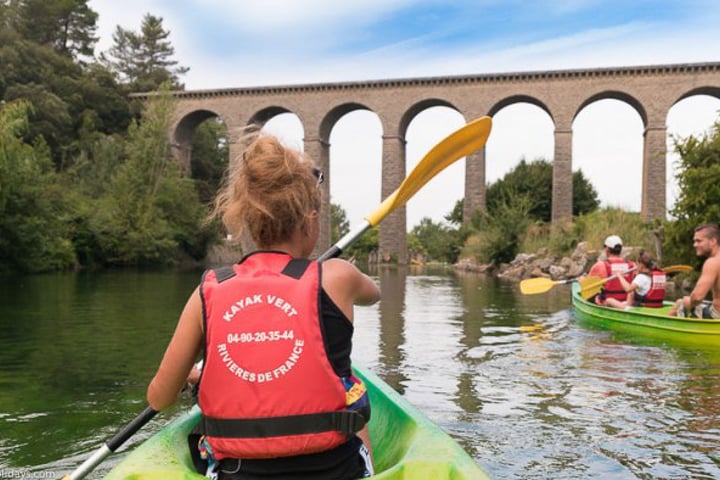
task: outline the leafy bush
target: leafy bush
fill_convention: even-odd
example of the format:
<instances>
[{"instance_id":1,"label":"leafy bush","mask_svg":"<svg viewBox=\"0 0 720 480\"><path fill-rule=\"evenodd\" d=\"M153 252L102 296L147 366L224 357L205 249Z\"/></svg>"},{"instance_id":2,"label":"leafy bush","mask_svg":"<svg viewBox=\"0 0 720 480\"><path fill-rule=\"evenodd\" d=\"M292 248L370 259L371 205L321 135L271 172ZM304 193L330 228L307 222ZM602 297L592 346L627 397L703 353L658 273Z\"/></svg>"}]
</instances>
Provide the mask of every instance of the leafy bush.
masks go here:
<instances>
[{"instance_id":1,"label":"leafy bush","mask_svg":"<svg viewBox=\"0 0 720 480\"><path fill-rule=\"evenodd\" d=\"M666 225L667 258L682 263L693 263L697 260L691 247L694 228L703 223L720 221L720 121L715 123L710 133L697 138L675 139L675 149L680 157L677 176L680 191L676 203L670 212L676 219Z\"/></svg>"},{"instance_id":2,"label":"leafy bush","mask_svg":"<svg viewBox=\"0 0 720 480\"><path fill-rule=\"evenodd\" d=\"M532 207L532 201L526 196L520 196L515 198L513 202L504 202L497 204L494 215L478 212L473 219L473 228L477 233L470 235L462 252L462 257L471 256L479 263L490 263L497 264L512 261L519 251L521 239L530 223L529 213Z\"/></svg>"}]
</instances>

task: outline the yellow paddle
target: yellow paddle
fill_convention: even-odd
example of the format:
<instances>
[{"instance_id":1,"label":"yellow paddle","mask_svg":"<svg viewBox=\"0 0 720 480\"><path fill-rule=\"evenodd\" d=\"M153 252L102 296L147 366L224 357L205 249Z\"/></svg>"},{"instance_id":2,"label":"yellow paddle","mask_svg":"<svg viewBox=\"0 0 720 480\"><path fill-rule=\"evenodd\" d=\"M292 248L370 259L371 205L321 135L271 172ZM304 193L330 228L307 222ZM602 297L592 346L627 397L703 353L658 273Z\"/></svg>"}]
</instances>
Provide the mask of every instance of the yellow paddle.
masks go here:
<instances>
[{"instance_id":1,"label":"yellow paddle","mask_svg":"<svg viewBox=\"0 0 720 480\"><path fill-rule=\"evenodd\" d=\"M323 261L340 255L345 248L369 229L375 226L394 210L402 206L430 180L441 171L456 161L484 147L491 130L492 124L490 117L484 116L468 123L443 139L424 156L402 183L397 190L387 197L373 212L369 214L359 226L349 232L339 240L327 251L319 257L317 261Z\"/></svg>"},{"instance_id":2,"label":"yellow paddle","mask_svg":"<svg viewBox=\"0 0 720 480\"><path fill-rule=\"evenodd\" d=\"M663 268L664 273L686 273L691 271L695 268L689 265L679 264L681 265L674 265Z\"/></svg>"},{"instance_id":3,"label":"yellow paddle","mask_svg":"<svg viewBox=\"0 0 720 480\"><path fill-rule=\"evenodd\" d=\"M425 155L394 193L387 197L375 211L370 214L360 226L347 234L320 257L318 262L340 255L345 248L370 228L374 227L392 211L402 206L430 180L441 171L459 159L472 153L484 146L490 133L492 124L490 117L485 116L477 119L467 124L443 139ZM65 476L62 480L79 480L85 477L101 462L158 413L148 406L147 408L100 448L78 468L70 474Z\"/></svg>"},{"instance_id":4,"label":"yellow paddle","mask_svg":"<svg viewBox=\"0 0 720 480\"><path fill-rule=\"evenodd\" d=\"M556 285L560 285L570 283L576 280L575 278L562 280L553 280L549 278L541 277L537 277L535 278L525 279L520 282L520 291L524 294L535 294L544 293L548 291Z\"/></svg>"}]
</instances>

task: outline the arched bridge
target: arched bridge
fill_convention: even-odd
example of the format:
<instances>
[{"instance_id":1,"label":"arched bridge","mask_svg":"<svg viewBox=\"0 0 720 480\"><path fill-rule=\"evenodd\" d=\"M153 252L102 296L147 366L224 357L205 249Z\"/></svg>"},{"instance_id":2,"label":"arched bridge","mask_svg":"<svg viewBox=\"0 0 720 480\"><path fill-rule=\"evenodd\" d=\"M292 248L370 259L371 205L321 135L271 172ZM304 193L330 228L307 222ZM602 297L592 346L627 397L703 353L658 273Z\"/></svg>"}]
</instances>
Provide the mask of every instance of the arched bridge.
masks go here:
<instances>
[{"instance_id":1,"label":"arched bridge","mask_svg":"<svg viewBox=\"0 0 720 480\"><path fill-rule=\"evenodd\" d=\"M554 222L569 218L572 213L572 127L574 118L587 105L600 99L616 99L626 102L636 110L644 124L644 138L642 180L642 214L645 219L663 218L666 212L666 120L670 107L691 95L704 94L720 98L720 63L684 64L492 74L241 88L174 92L177 102L175 119L171 135L179 161L189 164L192 133L199 123L210 117L220 117L228 129L231 156L237 155L239 146L235 143L248 124L263 124L276 115L288 112L296 114L304 128L304 149L326 173L323 228L319 243L320 251L329 246L329 191L331 179L329 168L329 139L332 128L343 115L358 109L370 110L378 116L382 127L382 180L381 191L383 198L393 192L406 176L405 135L411 120L424 109L435 106L447 106L459 111L467 121L483 115L493 115L504 107L519 102L532 103L547 112L554 124L552 218ZM485 150L466 158L464 216L485 205ZM381 225L380 248L382 257L392 257L403 264L407 259L405 243L406 215L403 209L388 216Z\"/></svg>"}]
</instances>

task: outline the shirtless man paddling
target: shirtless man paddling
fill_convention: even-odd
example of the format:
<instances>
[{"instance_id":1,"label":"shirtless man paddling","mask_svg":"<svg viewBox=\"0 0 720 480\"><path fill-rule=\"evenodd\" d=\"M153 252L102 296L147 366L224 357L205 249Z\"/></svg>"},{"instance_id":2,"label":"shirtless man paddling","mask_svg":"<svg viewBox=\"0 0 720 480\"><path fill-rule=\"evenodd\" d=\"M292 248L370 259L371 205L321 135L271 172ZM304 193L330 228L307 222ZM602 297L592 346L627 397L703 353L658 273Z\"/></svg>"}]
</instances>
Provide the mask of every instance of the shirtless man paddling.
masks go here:
<instances>
[{"instance_id":1,"label":"shirtless man paddling","mask_svg":"<svg viewBox=\"0 0 720 480\"><path fill-rule=\"evenodd\" d=\"M703 266L700 277L690 295L678 300L669 312L670 315L681 316L687 316L688 311L692 316L700 318L711 318L716 319L720 318L720 227L714 223L699 225L694 231L693 244L697 256L707 258ZM708 292L712 292L712 303L704 302Z\"/></svg>"}]
</instances>

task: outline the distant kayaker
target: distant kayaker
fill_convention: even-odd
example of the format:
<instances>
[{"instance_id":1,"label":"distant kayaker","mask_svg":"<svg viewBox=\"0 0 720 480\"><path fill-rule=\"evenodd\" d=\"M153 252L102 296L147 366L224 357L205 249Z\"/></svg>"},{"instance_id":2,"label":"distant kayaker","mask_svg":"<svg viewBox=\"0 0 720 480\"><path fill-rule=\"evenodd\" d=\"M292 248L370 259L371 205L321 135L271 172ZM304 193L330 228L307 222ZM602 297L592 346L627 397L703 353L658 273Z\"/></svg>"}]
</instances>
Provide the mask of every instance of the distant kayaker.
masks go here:
<instances>
[{"instance_id":1,"label":"distant kayaker","mask_svg":"<svg viewBox=\"0 0 720 480\"><path fill-rule=\"evenodd\" d=\"M631 282L627 281L624 275L618 275L618 279L622 287L627 294L627 299L624 301L619 301L613 298L607 298L605 305L610 307L623 309L632 306L639 306L655 308L662 307L665 295L666 275L647 251L641 250L638 259L638 273Z\"/></svg>"},{"instance_id":2,"label":"distant kayaker","mask_svg":"<svg viewBox=\"0 0 720 480\"><path fill-rule=\"evenodd\" d=\"M216 197L213 217L218 216L235 239L248 234L260 249L244 257L238 264L205 271L199 287L190 296L156 374L148 387L147 400L158 411L174 404L201 352L203 363L199 380L198 401L203 416L189 440L196 469L215 479L356 479L373 475L367 424L371 412L364 384L352 375L351 362L353 306L377 303L381 295L374 281L347 261L335 258L319 263L308 259L319 237L322 173L301 153L284 146L273 136L260 134L250 138L242 156L231 161L225 183Z\"/></svg>"},{"instance_id":3,"label":"distant kayaker","mask_svg":"<svg viewBox=\"0 0 720 480\"><path fill-rule=\"evenodd\" d=\"M627 293L617 277L623 273L627 281L631 281L633 276L632 272L636 267L632 261L627 261L621 256L623 245L622 239L616 235L609 235L605 240L603 244L606 260L599 260L593 265L588 273L588 277L598 277L602 278L615 277L607 281L599 294L592 298L593 302L600 305L605 305L606 299L611 298L623 303L627 298Z\"/></svg>"},{"instance_id":4,"label":"distant kayaker","mask_svg":"<svg viewBox=\"0 0 720 480\"><path fill-rule=\"evenodd\" d=\"M709 223L698 226L694 231L693 240L693 246L698 257L706 257L700 276L690 295L679 298L669 313L671 315L684 317L689 315L699 318L720 319L720 227L715 223ZM706 301L707 294L712 292L712 301Z\"/></svg>"}]
</instances>

